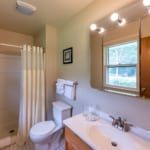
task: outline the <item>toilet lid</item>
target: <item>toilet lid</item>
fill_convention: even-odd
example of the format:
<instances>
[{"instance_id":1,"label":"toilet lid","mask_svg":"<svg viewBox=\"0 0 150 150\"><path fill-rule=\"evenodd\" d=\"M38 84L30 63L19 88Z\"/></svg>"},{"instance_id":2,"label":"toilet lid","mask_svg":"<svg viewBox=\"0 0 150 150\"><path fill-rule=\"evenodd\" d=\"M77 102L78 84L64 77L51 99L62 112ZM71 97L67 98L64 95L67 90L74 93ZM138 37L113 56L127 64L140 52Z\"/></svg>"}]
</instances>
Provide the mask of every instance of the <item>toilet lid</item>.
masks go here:
<instances>
[{"instance_id":1,"label":"toilet lid","mask_svg":"<svg viewBox=\"0 0 150 150\"><path fill-rule=\"evenodd\" d=\"M32 133L30 134L37 135L44 135L49 134L52 130L53 132L53 130L55 127L55 123L52 121L43 121L45 122L41 122L36 124L32 127L30 132Z\"/></svg>"}]
</instances>

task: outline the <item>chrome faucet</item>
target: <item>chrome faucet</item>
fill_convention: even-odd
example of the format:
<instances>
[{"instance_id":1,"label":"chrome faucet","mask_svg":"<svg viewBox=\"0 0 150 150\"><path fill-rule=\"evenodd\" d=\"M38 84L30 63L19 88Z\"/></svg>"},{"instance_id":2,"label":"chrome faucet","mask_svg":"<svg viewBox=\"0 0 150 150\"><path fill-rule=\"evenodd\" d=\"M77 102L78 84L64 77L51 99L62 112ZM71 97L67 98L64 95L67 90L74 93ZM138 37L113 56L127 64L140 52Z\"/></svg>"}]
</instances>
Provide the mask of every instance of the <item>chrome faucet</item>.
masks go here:
<instances>
[{"instance_id":1,"label":"chrome faucet","mask_svg":"<svg viewBox=\"0 0 150 150\"><path fill-rule=\"evenodd\" d=\"M123 118L119 117L116 119L112 116L109 117L113 119L112 124L114 127L121 128L123 131L128 132L129 131L131 126L133 125L128 123L127 124L126 119L121 119Z\"/></svg>"}]
</instances>

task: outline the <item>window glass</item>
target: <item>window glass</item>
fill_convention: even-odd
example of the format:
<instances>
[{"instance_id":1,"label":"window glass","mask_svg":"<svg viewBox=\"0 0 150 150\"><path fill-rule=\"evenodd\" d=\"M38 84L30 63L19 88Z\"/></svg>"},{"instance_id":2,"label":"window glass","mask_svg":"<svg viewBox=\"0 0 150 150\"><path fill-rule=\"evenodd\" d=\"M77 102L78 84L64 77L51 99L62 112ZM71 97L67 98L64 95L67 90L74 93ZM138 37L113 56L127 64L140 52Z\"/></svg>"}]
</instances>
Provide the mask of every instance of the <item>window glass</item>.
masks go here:
<instances>
[{"instance_id":1,"label":"window glass","mask_svg":"<svg viewBox=\"0 0 150 150\"><path fill-rule=\"evenodd\" d=\"M134 42L121 44L122 45L117 45L108 47L108 64L111 64L109 65L114 64L136 64L137 62L137 47L138 49L137 41Z\"/></svg>"},{"instance_id":2,"label":"window glass","mask_svg":"<svg viewBox=\"0 0 150 150\"><path fill-rule=\"evenodd\" d=\"M106 84L108 84L114 86L126 87L131 88L136 88L136 67L108 67L107 70L107 79Z\"/></svg>"}]
</instances>

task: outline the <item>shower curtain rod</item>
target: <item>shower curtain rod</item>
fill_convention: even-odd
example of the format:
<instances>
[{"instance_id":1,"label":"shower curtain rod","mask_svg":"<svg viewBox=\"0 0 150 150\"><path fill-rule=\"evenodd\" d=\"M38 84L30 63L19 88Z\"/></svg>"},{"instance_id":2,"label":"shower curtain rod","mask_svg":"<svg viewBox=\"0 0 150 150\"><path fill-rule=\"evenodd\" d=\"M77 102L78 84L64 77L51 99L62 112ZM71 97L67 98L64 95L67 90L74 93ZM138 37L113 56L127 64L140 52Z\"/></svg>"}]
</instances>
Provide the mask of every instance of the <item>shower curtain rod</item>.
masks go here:
<instances>
[{"instance_id":1,"label":"shower curtain rod","mask_svg":"<svg viewBox=\"0 0 150 150\"><path fill-rule=\"evenodd\" d=\"M17 48L23 48L23 46L16 45L4 43L0 43L0 46L5 46ZM43 48L43 52L45 53L45 48Z\"/></svg>"},{"instance_id":2,"label":"shower curtain rod","mask_svg":"<svg viewBox=\"0 0 150 150\"><path fill-rule=\"evenodd\" d=\"M0 46L5 46L17 48L22 48L22 46L10 44L2 43L0 43Z\"/></svg>"}]
</instances>

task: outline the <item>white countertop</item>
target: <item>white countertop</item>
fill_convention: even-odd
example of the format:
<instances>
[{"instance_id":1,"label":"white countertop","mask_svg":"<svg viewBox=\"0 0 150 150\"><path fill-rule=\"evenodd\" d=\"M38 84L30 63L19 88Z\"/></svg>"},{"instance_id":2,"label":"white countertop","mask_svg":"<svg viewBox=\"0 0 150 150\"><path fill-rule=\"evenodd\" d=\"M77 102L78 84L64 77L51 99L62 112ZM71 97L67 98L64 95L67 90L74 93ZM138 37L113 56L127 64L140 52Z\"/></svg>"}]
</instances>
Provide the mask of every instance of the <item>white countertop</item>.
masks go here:
<instances>
[{"instance_id":1,"label":"white countertop","mask_svg":"<svg viewBox=\"0 0 150 150\"><path fill-rule=\"evenodd\" d=\"M104 149L104 146L103 149L97 141L97 143L91 139L89 132L90 128L93 126L102 124L105 125L110 126L112 125L108 122L102 119L98 119L95 121L87 121L83 114L79 114L79 115L74 116L71 118L64 120L64 124L69 128L79 137L87 144L93 149L96 150L124 150L121 148L113 147ZM120 131L121 132L126 135L135 140L133 141L136 141L136 146L134 147L138 147L131 150L150 150L150 141L144 139L130 132L126 132ZM101 140L103 139L99 139L96 141ZM132 144L130 141L129 145ZM114 130L118 130L120 129L116 129ZM121 139L119 140L123 140L125 139ZM127 148L126 150L128 150Z\"/></svg>"}]
</instances>

